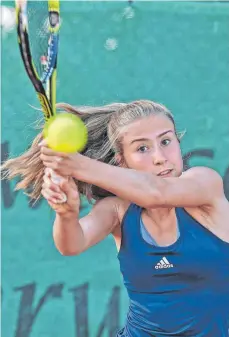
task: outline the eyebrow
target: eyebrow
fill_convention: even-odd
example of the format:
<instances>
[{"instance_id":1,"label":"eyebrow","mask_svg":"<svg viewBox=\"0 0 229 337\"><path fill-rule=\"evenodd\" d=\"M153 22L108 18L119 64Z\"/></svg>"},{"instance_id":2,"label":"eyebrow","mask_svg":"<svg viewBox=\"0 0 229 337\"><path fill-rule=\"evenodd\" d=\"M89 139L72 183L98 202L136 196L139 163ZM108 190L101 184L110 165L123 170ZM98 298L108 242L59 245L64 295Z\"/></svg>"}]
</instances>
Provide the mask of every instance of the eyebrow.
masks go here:
<instances>
[{"instance_id":1,"label":"eyebrow","mask_svg":"<svg viewBox=\"0 0 229 337\"><path fill-rule=\"evenodd\" d=\"M150 139L146 138L140 138L132 140L130 144L132 144L136 142L144 141L148 141ZM174 133L174 131L172 130L168 130L166 131L165 131L158 135L156 138L159 138L166 134L172 132L170 133Z\"/></svg>"}]
</instances>

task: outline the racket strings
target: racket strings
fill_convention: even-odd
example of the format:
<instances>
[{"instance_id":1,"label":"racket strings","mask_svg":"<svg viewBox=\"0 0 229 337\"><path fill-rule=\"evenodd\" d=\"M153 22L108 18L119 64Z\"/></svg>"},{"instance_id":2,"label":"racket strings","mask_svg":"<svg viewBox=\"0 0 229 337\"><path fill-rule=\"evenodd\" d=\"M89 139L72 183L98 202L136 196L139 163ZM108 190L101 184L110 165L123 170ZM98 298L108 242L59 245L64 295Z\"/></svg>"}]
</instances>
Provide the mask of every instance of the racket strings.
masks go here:
<instances>
[{"instance_id":1,"label":"racket strings","mask_svg":"<svg viewBox=\"0 0 229 337\"><path fill-rule=\"evenodd\" d=\"M30 46L34 65L37 71L39 78L42 78L47 68L48 64L48 48L50 41L49 21L47 1L28 1L27 6L28 24L29 28L30 42Z\"/></svg>"}]
</instances>

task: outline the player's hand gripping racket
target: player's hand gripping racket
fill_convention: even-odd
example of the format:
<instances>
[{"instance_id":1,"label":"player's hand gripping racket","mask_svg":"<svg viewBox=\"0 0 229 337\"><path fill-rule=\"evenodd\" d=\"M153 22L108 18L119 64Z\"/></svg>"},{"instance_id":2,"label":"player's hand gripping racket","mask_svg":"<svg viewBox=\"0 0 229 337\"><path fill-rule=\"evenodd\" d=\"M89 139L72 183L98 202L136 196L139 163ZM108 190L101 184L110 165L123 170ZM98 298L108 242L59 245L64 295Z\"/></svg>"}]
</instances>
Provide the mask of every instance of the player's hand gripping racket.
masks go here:
<instances>
[{"instance_id":1,"label":"player's hand gripping racket","mask_svg":"<svg viewBox=\"0 0 229 337\"><path fill-rule=\"evenodd\" d=\"M16 0L17 28L19 46L21 55L27 74L31 81L36 91L38 98L39 99L46 123L50 121L50 119L55 117L56 113L56 84L58 47L60 23L60 13L59 0L34 1L30 0ZM52 172L52 178L53 182L59 184L62 178L53 173ZM62 203L67 200L66 195L65 194Z\"/></svg>"}]
</instances>

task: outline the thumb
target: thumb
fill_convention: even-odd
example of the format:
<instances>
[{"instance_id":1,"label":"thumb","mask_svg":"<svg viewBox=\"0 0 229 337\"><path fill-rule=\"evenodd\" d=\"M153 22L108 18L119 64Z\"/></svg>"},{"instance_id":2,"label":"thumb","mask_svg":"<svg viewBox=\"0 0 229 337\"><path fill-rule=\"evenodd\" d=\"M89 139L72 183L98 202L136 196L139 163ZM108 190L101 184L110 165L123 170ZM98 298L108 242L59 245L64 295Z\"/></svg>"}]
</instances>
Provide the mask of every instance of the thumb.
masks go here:
<instances>
[{"instance_id":1,"label":"thumb","mask_svg":"<svg viewBox=\"0 0 229 337\"><path fill-rule=\"evenodd\" d=\"M78 194L78 190L75 183L72 184L69 178L68 180L64 180L59 184L61 185L59 185L62 191L66 194L67 198L74 198L74 199L78 198L79 192Z\"/></svg>"}]
</instances>

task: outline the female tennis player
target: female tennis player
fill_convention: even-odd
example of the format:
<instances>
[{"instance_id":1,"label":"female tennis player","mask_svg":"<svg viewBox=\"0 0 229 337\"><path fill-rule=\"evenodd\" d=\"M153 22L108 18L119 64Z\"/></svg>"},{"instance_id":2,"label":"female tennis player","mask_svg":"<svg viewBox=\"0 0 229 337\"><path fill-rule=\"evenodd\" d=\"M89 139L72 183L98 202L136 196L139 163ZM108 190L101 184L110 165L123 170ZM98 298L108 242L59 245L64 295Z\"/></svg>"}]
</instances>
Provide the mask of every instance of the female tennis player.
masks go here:
<instances>
[{"instance_id":1,"label":"female tennis player","mask_svg":"<svg viewBox=\"0 0 229 337\"><path fill-rule=\"evenodd\" d=\"M40 192L57 213L54 225L54 239L57 249L64 255L77 255L104 239L107 235L112 234L116 243L120 268L130 301L125 327L116 336L135 337L163 336L198 337L228 337L229 302L229 205L224 193L222 180L218 173L208 167L194 167L184 172L179 138L172 115L167 108L160 104L144 100L123 104L115 104L97 108L76 108L66 105L61 105L65 110L82 116L88 128L89 138L87 147L83 153L67 154L55 152L47 147L44 140L39 146L36 140L28 153L5 164L10 173L10 177L22 174L21 188L26 188L34 181L36 186L31 196L38 197ZM88 197L97 200L90 214L79 220L79 191ZM57 185L51 181L50 168L66 179ZM61 204L63 193L67 194L67 202ZM46 167L42 185L43 164ZM34 168L24 165L30 161Z\"/></svg>"}]
</instances>

